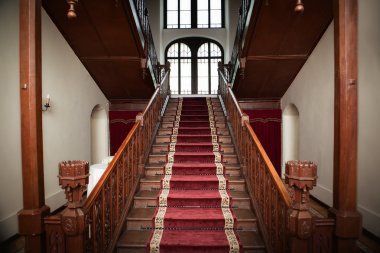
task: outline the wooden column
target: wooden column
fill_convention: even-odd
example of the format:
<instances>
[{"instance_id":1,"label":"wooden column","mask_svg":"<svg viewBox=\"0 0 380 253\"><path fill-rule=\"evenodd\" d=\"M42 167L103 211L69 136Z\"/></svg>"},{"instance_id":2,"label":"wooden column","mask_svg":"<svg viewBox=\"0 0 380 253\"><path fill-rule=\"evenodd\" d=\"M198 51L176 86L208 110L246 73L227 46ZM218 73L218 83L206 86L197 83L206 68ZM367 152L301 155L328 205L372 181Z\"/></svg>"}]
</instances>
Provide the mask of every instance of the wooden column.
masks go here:
<instances>
[{"instance_id":1,"label":"wooden column","mask_svg":"<svg viewBox=\"0 0 380 253\"><path fill-rule=\"evenodd\" d=\"M358 0L334 0L334 36L335 58L335 104L334 127L334 167L333 208L330 209L330 214L336 219L336 223L334 243L334 252L356 252L356 247L355 243L361 232L361 216L357 211L357 133L358 105L357 101L358 83L357 49L358 39Z\"/></svg>"},{"instance_id":2,"label":"wooden column","mask_svg":"<svg viewBox=\"0 0 380 253\"><path fill-rule=\"evenodd\" d=\"M40 0L20 0L20 92L21 114L22 178L23 176L23 208L19 213L19 233L26 238L25 252L44 252L44 232L43 219L51 210L45 205L44 186L43 159L42 134L42 105L41 82L41 4Z\"/></svg>"}]
</instances>

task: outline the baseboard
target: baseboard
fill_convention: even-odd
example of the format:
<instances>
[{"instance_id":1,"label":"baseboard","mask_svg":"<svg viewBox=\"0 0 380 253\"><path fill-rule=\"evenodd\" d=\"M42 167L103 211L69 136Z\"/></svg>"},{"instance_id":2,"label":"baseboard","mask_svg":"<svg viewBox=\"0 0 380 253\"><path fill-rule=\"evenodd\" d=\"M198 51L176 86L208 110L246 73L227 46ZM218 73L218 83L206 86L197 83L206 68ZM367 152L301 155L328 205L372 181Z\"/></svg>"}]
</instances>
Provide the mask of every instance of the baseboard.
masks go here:
<instances>
[{"instance_id":1,"label":"baseboard","mask_svg":"<svg viewBox=\"0 0 380 253\"><path fill-rule=\"evenodd\" d=\"M4 219L0 221L0 242L2 242L17 234L18 232L18 220L17 213L19 212L14 212Z\"/></svg>"},{"instance_id":2,"label":"baseboard","mask_svg":"<svg viewBox=\"0 0 380 253\"><path fill-rule=\"evenodd\" d=\"M363 220L363 226L367 231L375 236L375 237L380 238L380 214L373 211L364 206L359 204L358 207L358 211L362 214Z\"/></svg>"},{"instance_id":3,"label":"baseboard","mask_svg":"<svg viewBox=\"0 0 380 253\"><path fill-rule=\"evenodd\" d=\"M358 211L362 214L363 220L363 229L377 238L380 238L380 214L375 212L364 206L360 204L358 204ZM332 206L332 192L328 189L326 187L319 185L316 186L311 192L312 197L318 201L319 203L328 208Z\"/></svg>"},{"instance_id":4,"label":"baseboard","mask_svg":"<svg viewBox=\"0 0 380 253\"><path fill-rule=\"evenodd\" d=\"M2 242L10 238L18 233L18 217L17 215L18 211L11 214L7 217L4 219L0 221L0 242ZM66 202L65 195L63 190L61 190L46 197L45 201L47 206L49 206L52 212L57 209L61 208ZM20 207L20 211L22 209L21 205Z\"/></svg>"},{"instance_id":5,"label":"baseboard","mask_svg":"<svg viewBox=\"0 0 380 253\"><path fill-rule=\"evenodd\" d=\"M317 184L316 188L315 186L311 192L310 190L310 194L323 203L329 206L332 206L333 200L333 192L325 186L317 183Z\"/></svg>"}]
</instances>

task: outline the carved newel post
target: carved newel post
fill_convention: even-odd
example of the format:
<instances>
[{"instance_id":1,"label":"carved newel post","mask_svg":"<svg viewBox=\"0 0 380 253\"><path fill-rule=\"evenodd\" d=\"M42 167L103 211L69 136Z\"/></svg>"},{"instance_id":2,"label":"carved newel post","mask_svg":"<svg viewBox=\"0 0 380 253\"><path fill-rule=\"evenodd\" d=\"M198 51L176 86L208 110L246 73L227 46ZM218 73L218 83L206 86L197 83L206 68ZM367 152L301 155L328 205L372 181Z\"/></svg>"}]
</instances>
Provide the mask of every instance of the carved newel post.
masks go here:
<instances>
[{"instance_id":1,"label":"carved newel post","mask_svg":"<svg viewBox=\"0 0 380 253\"><path fill-rule=\"evenodd\" d=\"M313 222L311 214L309 210L310 206L309 191L316 185L317 173L317 167L313 162L305 161L290 161L286 163L286 168L285 181L289 186L292 193L292 209L289 211L288 228L291 235L290 246L290 252L309 252L309 240L313 233Z\"/></svg>"},{"instance_id":2,"label":"carved newel post","mask_svg":"<svg viewBox=\"0 0 380 253\"><path fill-rule=\"evenodd\" d=\"M86 161L67 161L59 163L59 183L64 190L69 204L62 214L61 224L66 238L66 246L67 252L83 252L84 246L84 214L81 208L82 207L83 193L85 191L89 176L89 163Z\"/></svg>"}]
</instances>

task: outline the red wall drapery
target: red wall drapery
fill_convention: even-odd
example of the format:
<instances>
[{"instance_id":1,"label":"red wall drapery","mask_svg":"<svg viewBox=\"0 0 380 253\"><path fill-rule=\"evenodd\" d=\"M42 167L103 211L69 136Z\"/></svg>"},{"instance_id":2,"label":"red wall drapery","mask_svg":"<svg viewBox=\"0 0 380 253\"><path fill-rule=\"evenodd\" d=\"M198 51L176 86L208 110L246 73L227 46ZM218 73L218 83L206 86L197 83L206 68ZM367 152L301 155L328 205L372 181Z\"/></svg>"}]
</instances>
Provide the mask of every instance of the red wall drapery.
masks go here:
<instances>
[{"instance_id":1,"label":"red wall drapery","mask_svg":"<svg viewBox=\"0 0 380 253\"><path fill-rule=\"evenodd\" d=\"M127 135L133 126L134 125L136 116L140 111L110 111L109 114L110 141L110 147L111 155L115 154Z\"/></svg>"},{"instance_id":2,"label":"red wall drapery","mask_svg":"<svg viewBox=\"0 0 380 253\"><path fill-rule=\"evenodd\" d=\"M245 113L249 116L251 125L256 134L269 157L273 164L276 170L279 175L281 174L281 131L282 113L280 109L272 109L268 110L246 110Z\"/></svg>"}]
</instances>

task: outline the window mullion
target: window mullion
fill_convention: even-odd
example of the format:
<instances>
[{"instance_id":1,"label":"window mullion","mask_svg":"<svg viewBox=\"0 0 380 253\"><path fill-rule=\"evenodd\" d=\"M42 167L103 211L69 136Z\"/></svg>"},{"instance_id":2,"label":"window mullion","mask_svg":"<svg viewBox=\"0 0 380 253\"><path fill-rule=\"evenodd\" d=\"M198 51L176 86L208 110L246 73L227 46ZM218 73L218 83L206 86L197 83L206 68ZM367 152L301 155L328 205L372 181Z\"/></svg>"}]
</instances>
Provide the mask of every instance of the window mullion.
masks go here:
<instances>
[{"instance_id":1,"label":"window mullion","mask_svg":"<svg viewBox=\"0 0 380 253\"><path fill-rule=\"evenodd\" d=\"M210 16L211 11L210 8L211 10L211 5L210 1L212 0L208 0L208 28L212 27L211 26L211 14Z\"/></svg>"},{"instance_id":2,"label":"window mullion","mask_svg":"<svg viewBox=\"0 0 380 253\"><path fill-rule=\"evenodd\" d=\"M198 9L197 4L197 0L191 0L191 28L197 28L197 15Z\"/></svg>"}]
</instances>

